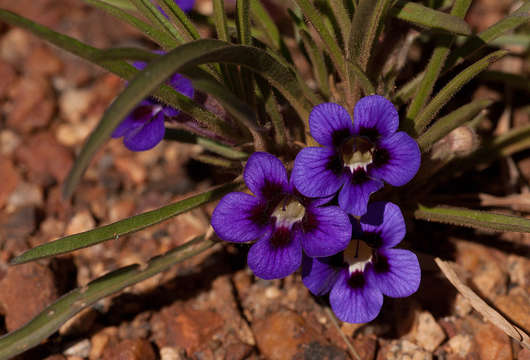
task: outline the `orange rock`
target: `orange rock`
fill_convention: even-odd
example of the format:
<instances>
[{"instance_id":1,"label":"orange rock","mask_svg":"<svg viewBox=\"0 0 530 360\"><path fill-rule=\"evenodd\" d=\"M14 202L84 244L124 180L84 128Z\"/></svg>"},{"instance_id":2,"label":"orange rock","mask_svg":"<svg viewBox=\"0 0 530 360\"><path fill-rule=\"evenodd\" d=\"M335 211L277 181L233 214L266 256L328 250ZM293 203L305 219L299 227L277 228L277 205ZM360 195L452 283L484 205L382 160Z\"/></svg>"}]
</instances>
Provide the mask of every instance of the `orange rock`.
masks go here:
<instances>
[{"instance_id":1,"label":"orange rock","mask_svg":"<svg viewBox=\"0 0 530 360\"><path fill-rule=\"evenodd\" d=\"M15 83L8 93L11 100L11 107L7 117L7 125L12 128L24 133L37 129L46 127L50 122L55 110L55 102L54 95L48 80L39 75L31 75L26 77L22 77Z\"/></svg>"},{"instance_id":2,"label":"orange rock","mask_svg":"<svg viewBox=\"0 0 530 360\"><path fill-rule=\"evenodd\" d=\"M46 267L35 262L8 268L7 274L0 282L0 308L5 309L5 319L7 330L12 331L20 327L30 320L57 298L58 294L55 286L52 272Z\"/></svg>"},{"instance_id":3,"label":"orange rock","mask_svg":"<svg viewBox=\"0 0 530 360\"><path fill-rule=\"evenodd\" d=\"M124 360L155 360L156 356L153 349L151 344L147 340L141 339L127 339L120 342L117 346L113 347L106 347L102 359L105 360L113 360L117 359Z\"/></svg>"},{"instance_id":4,"label":"orange rock","mask_svg":"<svg viewBox=\"0 0 530 360\"><path fill-rule=\"evenodd\" d=\"M5 157L0 156L0 174L2 174L2 180L0 183L0 208L4 207L10 194L15 190L21 178L10 160Z\"/></svg>"},{"instance_id":5,"label":"orange rock","mask_svg":"<svg viewBox=\"0 0 530 360\"><path fill-rule=\"evenodd\" d=\"M509 337L503 332L491 323L482 323L475 334L475 340L478 346L478 350L481 360L510 360L513 358L511 345Z\"/></svg>"},{"instance_id":6,"label":"orange rock","mask_svg":"<svg viewBox=\"0 0 530 360\"><path fill-rule=\"evenodd\" d=\"M167 346L183 348L190 355L196 351L216 333L223 325L223 320L216 312L205 310L196 310L178 303L176 303L168 307L164 308L161 312L155 315L151 321L154 335L155 341L160 348Z\"/></svg>"},{"instance_id":7,"label":"orange rock","mask_svg":"<svg viewBox=\"0 0 530 360\"><path fill-rule=\"evenodd\" d=\"M525 329L530 329L530 294L522 287L517 287L510 290L509 294L498 297L495 301L497 308L502 311L504 315L520 326Z\"/></svg>"},{"instance_id":8,"label":"orange rock","mask_svg":"<svg viewBox=\"0 0 530 360\"><path fill-rule=\"evenodd\" d=\"M328 345L327 341L322 334L310 324L306 322L305 318L292 311L286 310L280 310L272 314L254 322L252 326L259 350L267 358L271 360L290 360L294 358L303 358L304 351L311 351L320 353L324 356L324 352L334 352L342 353L342 350Z\"/></svg>"}]
</instances>

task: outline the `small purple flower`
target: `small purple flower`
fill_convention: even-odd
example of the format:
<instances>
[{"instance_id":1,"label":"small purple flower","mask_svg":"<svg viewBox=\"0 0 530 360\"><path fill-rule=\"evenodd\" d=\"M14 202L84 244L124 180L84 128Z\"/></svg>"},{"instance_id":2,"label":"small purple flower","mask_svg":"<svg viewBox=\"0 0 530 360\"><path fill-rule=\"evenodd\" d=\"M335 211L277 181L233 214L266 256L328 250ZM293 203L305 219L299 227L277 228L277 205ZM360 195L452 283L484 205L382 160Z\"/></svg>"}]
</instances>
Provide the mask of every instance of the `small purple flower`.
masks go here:
<instances>
[{"instance_id":1,"label":"small purple flower","mask_svg":"<svg viewBox=\"0 0 530 360\"><path fill-rule=\"evenodd\" d=\"M372 320L379 314L383 301L383 295L391 297L407 297L418 290L421 274L417 257L410 251L402 249L393 249L403 238L406 232L403 216L398 206L389 202L376 202L368 205L367 212L360 219L360 224L352 217L353 229L353 238L346 250L331 257L315 258L304 257L302 268L302 278L304 283L314 295L323 295L330 292L330 304L337 317L343 321L354 323L364 323Z\"/></svg>"},{"instance_id":2,"label":"small purple flower","mask_svg":"<svg viewBox=\"0 0 530 360\"><path fill-rule=\"evenodd\" d=\"M195 0L175 0L174 2L180 7L183 12L187 13L192 10L195 2ZM157 7L163 15L167 18L168 18L167 14L164 11L159 5L156 5Z\"/></svg>"},{"instance_id":3,"label":"small purple flower","mask_svg":"<svg viewBox=\"0 0 530 360\"><path fill-rule=\"evenodd\" d=\"M175 117L181 112L174 108L161 103L152 97L150 97L140 102L136 107L118 126L112 134L112 138L118 138L123 137L123 143L130 151L142 151L151 149L155 146L163 139L165 131L164 121L165 117ZM190 98L194 96L194 90L191 81L179 74L175 73L167 82L167 85L171 86L177 91ZM142 70L146 67L146 62L134 62L133 64L137 69Z\"/></svg>"},{"instance_id":4,"label":"small purple flower","mask_svg":"<svg viewBox=\"0 0 530 360\"><path fill-rule=\"evenodd\" d=\"M256 276L265 279L282 278L294 272L302 263L302 249L308 256L329 256L345 249L351 238L351 224L347 215L337 206L319 207L330 199L309 199L301 196L288 180L287 171L279 159L269 153L257 152L250 156L244 170L244 179L247 186L255 196L240 192L229 193L219 202L212 215L211 223L218 236L225 241L240 242L257 241L248 252L248 264Z\"/></svg>"},{"instance_id":5,"label":"small purple flower","mask_svg":"<svg viewBox=\"0 0 530 360\"><path fill-rule=\"evenodd\" d=\"M314 108L309 117L310 132L314 139L325 147L308 147L301 150L295 160L292 176L294 185L304 195L310 197L321 197L335 194L340 189L338 200L340 208L357 216L364 214L371 194L383 187L383 180L394 186L402 186L411 180L419 168L421 156L417 142L404 132L397 132L400 117L391 102L378 94L361 98L354 108L354 123L345 108L335 103L323 103Z\"/></svg>"}]
</instances>

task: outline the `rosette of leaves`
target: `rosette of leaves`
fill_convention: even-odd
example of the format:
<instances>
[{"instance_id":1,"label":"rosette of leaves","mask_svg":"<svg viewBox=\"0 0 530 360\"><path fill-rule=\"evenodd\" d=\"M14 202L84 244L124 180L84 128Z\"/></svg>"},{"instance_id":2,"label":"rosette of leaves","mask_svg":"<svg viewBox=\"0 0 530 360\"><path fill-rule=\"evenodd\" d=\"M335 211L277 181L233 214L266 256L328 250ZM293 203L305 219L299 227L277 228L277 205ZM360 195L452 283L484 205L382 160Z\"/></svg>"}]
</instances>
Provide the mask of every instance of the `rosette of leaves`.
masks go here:
<instances>
[{"instance_id":1,"label":"rosette of leaves","mask_svg":"<svg viewBox=\"0 0 530 360\"><path fill-rule=\"evenodd\" d=\"M234 180L167 206L85 232L58 239L27 251L12 260L14 265L69 252L130 234L216 200L243 186L240 176L243 163L253 152L266 151L278 156L288 168L301 148L318 145L310 135L308 120L314 106L327 102L338 103L351 114L356 103L363 96L378 94L390 100L401 113L400 129L416 140L422 153L422 164L415 178L403 188L382 188L380 197L400 205L406 218L498 231L530 232L530 221L522 217L456 207L449 202L439 203L431 196L433 189L466 172L527 149L530 145L530 126L509 131L500 136L484 137L479 146L475 129L483 117L482 111L493 103L486 98L463 103L454 96L462 94L462 88L479 75L484 76L492 63L510 54L504 47L506 35L529 21L530 3L525 2L511 14L475 35L464 19L472 0L457 0L449 7L442 1L442 8L431 8L416 2L389 0L333 0L325 1L293 0L284 11L285 19L290 20L288 28L280 28L260 0L236 0L236 12L228 17L222 0L215 0L213 17L188 16L171 0L83 0L135 27L163 51L163 55L139 48L98 49L6 10L0 10L0 21L25 29L60 48L95 64L127 80L128 85L107 110L81 150L64 186L65 198L72 194L97 150L102 147L123 119L144 99L150 97L191 117L198 125L185 131L166 128L165 140L199 144L204 150L203 161L234 171ZM120 269L66 294L21 328L0 338L0 359L8 359L42 342L82 309L126 287L163 271L172 265L211 247L216 242L206 234L151 260L147 265ZM177 72L190 79L195 91L215 98L228 114L223 117L165 84ZM432 45L432 53L424 68L415 74L405 73L407 54L417 35ZM216 38L201 38L198 26L213 28ZM305 61L313 73L302 73L298 61ZM454 129L464 129L464 140L455 140ZM131 65L133 61L147 62L141 71ZM502 82L514 79L496 75Z\"/></svg>"}]
</instances>

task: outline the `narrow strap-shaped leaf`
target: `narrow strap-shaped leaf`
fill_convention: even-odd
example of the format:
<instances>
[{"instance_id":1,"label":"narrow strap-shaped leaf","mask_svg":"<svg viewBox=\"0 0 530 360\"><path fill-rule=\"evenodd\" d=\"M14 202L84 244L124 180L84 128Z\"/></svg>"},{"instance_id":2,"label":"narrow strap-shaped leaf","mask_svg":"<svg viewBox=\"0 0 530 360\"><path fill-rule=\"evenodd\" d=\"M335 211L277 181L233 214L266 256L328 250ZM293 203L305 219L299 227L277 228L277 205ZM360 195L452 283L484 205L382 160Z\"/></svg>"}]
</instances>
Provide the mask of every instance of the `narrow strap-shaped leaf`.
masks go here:
<instances>
[{"instance_id":1,"label":"narrow strap-shaped leaf","mask_svg":"<svg viewBox=\"0 0 530 360\"><path fill-rule=\"evenodd\" d=\"M128 0L101 0L104 2L114 6L121 9L126 10L136 10L136 7Z\"/></svg>"},{"instance_id":2,"label":"narrow strap-shaped leaf","mask_svg":"<svg viewBox=\"0 0 530 360\"><path fill-rule=\"evenodd\" d=\"M424 133L417 139L418 144L422 152L428 152L432 146L432 145L456 128L471 120L478 113L487 107L491 105L493 101L488 99L481 99L462 106L449 114L439 119Z\"/></svg>"},{"instance_id":3,"label":"narrow strap-shaped leaf","mask_svg":"<svg viewBox=\"0 0 530 360\"><path fill-rule=\"evenodd\" d=\"M330 0L330 4L331 8L339 26L341 33L342 38L345 43L348 40L351 23L351 19L344 5L343 0Z\"/></svg>"},{"instance_id":4,"label":"narrow strap-shaped leaf","mask_svg":"<svg viewBox=\"0 0 530 360\"><path fill-rule=\"evenodd\" d=\"M249 154L242 152L213 140L196 135L184 130L172 128L166 128L164 139L184 143L201 145L205 149L212 152L232 160L244 160L248 158Z\"/></svg>"},{"instance_id":5,"label":"narrow strap-shaped leaf","mask_svg":"<svg viewBox=\"0 0 530 360\"><path fill-rule=\"evenodd\" d=\"M511 45L520 46L524 48L530 48L530 34L518 33L513 34L509 34L503 35L495 39L490 42L491 45L496 46L502 47Z\"/></svg>"},{"instance_id":6,"label":"narrow strap-shaped leaf","mask_svg":"<svg viewBox=\"0 0 530 360\"><path fill-rule=\"evenodd\" d=\"M462 87L480 73L488 68L494 62L508 54L509 52L505 50L499 50L488 55L465 69L453 78L448 84L444 86L417 117L415 121L414 131L413 135L420 134L435 116L438 112Z\"/></svg>"},{"instance_id":7,"label":"narrow strap-shaped leaf","mask_svg":"<svg viewBox=\"0 0 530 360\"><path fill-rule=\"evenodd\" d=\"M193 83L194 87L215 97L227 111L245 127L249 130L253 137L255 146L258 144L264 145L266 142L263 131L258 125L258 121L254 110L228 89L216 81L206 73L198 71L195 68L193 79Z\"/></svg>"},{"instance_id":8,"label":"narrow strap-shaped leaf","mask_svg":"<svg viewBox=\"0 0 530 360\"><path fill-rule=\"evenodd\" d=\"M154 258L143 266L137 264L118 269L92 281L87 285L69 292L47 307L31 320L19 329L0 337L0 360L7 360L39 344L59 329L62 324L84 309L92 305L98 301L127 287L149 278L171 267L212 247L216 243L203 237L199 236L184 244L169 251L165 254Z\"/></svg>"},{"instance_id":9,"label":"narrow strap-shaped leaf","mask_svg":"<svg viewBox=\"0 0 530 360\"><path fill-rule=\"evenodd\" d=\"M214 0L213 2L214 10L214 14L215 26L217 34L218 39L223 41L230 42L230 39L228 31L227 21L226 14L224 8L224 0Z\"/></svg>"},{"instance_id":10,"label":"narrow strap-shaped leaf","mask_svg":"<svg viewBox=\"0 0 530 360\"><path fill-rule=\"evenodd\" d=\"M404 104L412 99L423 78L425 74L425 70L415 76L410 80L400 87L393 97L391 101L395 104Z\"/></svg>"},{"instance_id":11,"label":"narrow strap-shaped leaf","mask_svg":"<svg viewBox=\"0 0 530 360\"><path fill-rule=\"evenodd\" d=\"M279 50L281 47L282 38L279 30L274 21L270 16L259 0L250 0L250 9L253 20L260 26L265 30L265 36L270 40L271 44L274 49Z\"/></svg>"},{"instance_id":12,"label":"narrow strap-shaped leaf","mask_svg":"<svg viewBox=\"0 0 530 360\"><path fill-rule=\"evenodd\" d=\"M237 14L236 21L239 43L245 45L251 45L252 42L250 26L250 0L236 0L236 10Z\"/></svg>"},{"instance_id":13,"label":"narrow strap-shaped leaf","mask_svg":"<svg viewBox=\"0 0 530 360\"><path fill-rule=\"evenodd\" d=\"M236 28L237 30L239 43L243 45L252 45L252 40L250 20L250 0L236 0ZM240 95L246 102L255 108L256 106L255 82L254 75L247 69L242 69L239 73L241 88L242 92ZM263 141L259 142L264 145ZM257 133L252 135L258 135ZM255 145L257 144L255 140Z\"/></svg>"},{"instance_id":14,"label":"narrow strap-shaped leaf","mask_svg":"<svg viewBox=\"0 0 530 360\"><path fill-rule=\"evenodd\" d=\"M411 129L415 118L421 110L430 96L434 87L434 85L443 67L452 43L454 39L453 35L443 34L439 38L430 60L426 68L425 73L418 89L408 109L405 120L404 128L409 130ZM468 9L471 4L471 0L456 0L451 11L451 15L464 19Z\"/></svg>"},{"instance_id":15,"label":"narrow strap-shaped leaf","mask_svg":"<svg viewBox=\"0 0 530 360\"><path fill-rule=\"evenodd\" d=\"M285 121L279 110L279 106L274 91L270 87L268 83L261 78L257 78L256 83L261 97L265 103L265 111L269 117L272 123L274 131L274 143L272 145L281 152L287 146L287 134Z\"/></svg>"},{"instance_id":16,"label":"narrow strap-shaped leaf","mask_svg":"<svg viewBox=\"0 0 530 360\"><path fill-rule=\"evenodd\" d=\"M520 90L530 93L530 79L526 76L518 74L501 71L493 70L489 70L482 72L479 77L481 80L494 82L501 83Z\"/></svg>"},{"instance_id":17,"label":"narrow strap-shaped leaf","mask_svg":"<svg viewBox=\"0 0 530 360\"><path fill-rule=\"evenodd\" d=\"M358 75L360 71L355 71L357 64L361 72L365 72L372 52L372 48L377 35L381 29L381 24L390 4L390 0L360 0L353 17L351 24L349 36L347 44L347 59L352 63L348 68L348 77L347 82L348 90L347 99L350 109L360 96L359 89L360 81Z\"/></svg>"},{"instance_id":18,"label":"narrow strap-shaped leaf","mask_svg":"<svg viewBox=\"0 0 530 360\"><path fill-rule=\"evenodd\" d=\"M131 0L135 5L138 11L144 15L151 23L172 36L180 44L184 42L184 39L174 26L170 22L150 0Z\"/></svg>"},{"instance_id":19,"label":"narrow strap-shaped leaf","mask_svg":"<svg viewBox=\"0 0 530 360\"><path fill-rule=\"evenodd\" d=\"M19 264L43 258L73 251L94 245L109 240L141 230L145 228L161 222L207 203L218 199L227 193L236 189L242 183L238 182L232 182L202 193L176 202L166 206L121 220L95 229L61 238L35 247L14 258L11 264Z\"/></svg>"},{"instance_id":20,"label":"narrow strap-shaped leaf","mask_svg":"<svg viewBox=\"0 0 530 360\"><path fill-rule=\"evenodd\" d=\"M162 8L175 23L175 25L179 31L180 35L187 41L195 40L200 39L200 35L197 29L182 10L176 3L174 0L159 0L159 3Z\"/></svg>"},{"instance_id":21,"label":"narrow strap-shaped leaf","mask_svg":"<svg viewBox=\"0 0 530 360\"><path fill-rule=\"evenodd\" d=\"M366 95L375 94L375 87L370 80L364 71L360 67L360 66L353 62L349 60L347 60L348 67L350 72L358 83Z\"/></svg>"},{"instance_id":22,"label":"narrow strap-shaped leaf","mask_svg":"<svg viewBox=\"0 0 530 360\"><path fill-rule=\"evenodd\" d=\"M214 12L214 16L215 26L217 34L217 38L222 41L231 42L231 40L228 32L228 28L226 14L224 8L224 0L213 0ZM237 81L238 73L237 69L235 66L227 64L221 64L221 72L226 83L228 87L237 93L241 89L238 89L238 79Z\"/></svg>"},{"instance_id":23,"label":"narrow strap-shaped leaf","mask_svg":"<svg viewBox=\"0 0 530 360\"><path fill-rule=\"evenodd\" d=\"M530 3L528 0L516 11L480 33L471 37L461 46L449 55L441 75L445 74L464 59L469 58L481 48L491 43L504 34L526 23L530 20ZM420 82L424 75L424 72L422 72L404 85L400 89L396 94L394 98L394 103L405 103L412 98Z\"/></svg>"},{"instance_id":24,"label":"narrow strap-shaped leaf","mask_svg":"<svg viewBox=\"0 0 530 360\"><path fill-rule=\"evenodd\" d=\"M530 1L525 1L518 9L508 16L502 19L493 25L479 33L471 37L458 49L451 54L446 64L446 68L450 68L457 64L463 59L471 57L475 52L506 33L520 26L529 22L530 18Z\"/></svg>"},{"instance_id":25,"label":"narrow strap-shaped leaf","mask_svg":"<svg viewBox=\"0 0 530 360\"><path fill-rule=\"evenodd\" d=\"M236 64L244 66L262 75L287 98L302 118L308 116L310 106L305 99L303 91L298 82L296 75L264 51L255 47L230 45L220 40L204 39L184 44L162 56L150 63L130 81L128 86L106 111L98 125L91 134L81 151L78 158L68 176L63 191L64 196L68 197L72 192L98 148L107 140L114 129L137 104L152 92L173 73L183 69L211 62L223 62ZM167 91L168 86L162 86L160 92ZM180 95L173 91L174 96ZM172 95L165 92L165 96Z\"/></svg>"},{"instance_id":26,"label":"narrow strap-shaped leaf","mask_svg":"<svg viewBox=\"0 0 530 360\"><path fill-rule=\"evenodd\" d=\"M517 152L525 150L530 148L530 125L520 127L509 131L504 134L497 137L489 144L485 144L485 146L480 151L486 153L487 151L491 155L497 154L497 156L509 156Z\"/></svg>"},{"instance_id":27,"label":"narrow strap-shaped leaf","mask_svg":"<svg viewBox=\"0 0 530 360\"><path fill-rule=\"evenodd\" d=\"M382 17L390 4L390 0L360 0L353 17L348 38L348 58L353 62L358 64L361 70L365 71L369 60L373 44L379 29Z\"/></svg>"},{"instance_id":28,"label":"narrow strap-shaped leaf","mask_svg":"<svg viewBox=\"0 0 530 360\"><path fill-rule=\"evenodd\" d=\"M327 49L330 56L335 66L337 71L343 79L347 79L347 72L344 54L341 50L334 36L329 31L325 25L322 16L309 0L295 0L295 1L301 9L304 14L313 25Z\"/></svg>"},{"instance_id":29,"label":"narrow strap-shaped leaf","mask_svg":"<svg viewBox=\"0 0 530 360\"><path fill-rule=\"evenodd\" d=\"M515 216L496 214L488 212L462 208L446 207L439 206L435 207L429 207L419 204L418 209L414 211L414 216L418 219L474 228L501 231L530 232L530 219Z\"/></svg>"},{"instance_id":30,"label":"narrow strap-shaped leaf","mask_svg":"<svg viewBox=\"0 0 530 360\"><path fill-rule=\"evenodd\" d=\"M313 39L305 29L301 29L300 34L306 50L309 56L312 66L314 75L316 80L318 84L318 88L326 98L330 98L329 78L329 74L327 69L323 52L319 49L317 45Z\"/></svg>"},{"instance_id":31,"label":"narrow strap-shaped leaf","mask_svg":"<svg viewBox=\"0 0 530 360\"><path fill-rule=\"evenodd\" d=\"M399 1L396 7L392 8L391 14L397 18L423 27L450 32L450 33L460 35L471 35L471 28L462 18L444 13L430 8L414 2L403 2Z\"/></svg>"},{"instance_id":32,"label":"narrow strap-shaped leaf","mask_svg":"<svg viewBox=\"0 0 530 360\"><path fill-rule=\"evenodd\" d=\"M119 8L112 5L102 0L83 0L93 6L101 9L138 29L157 43L164 49L172 49L180 43L166 32L161 30L153 25L149 24Z\"/></svg>"}]
</instances>

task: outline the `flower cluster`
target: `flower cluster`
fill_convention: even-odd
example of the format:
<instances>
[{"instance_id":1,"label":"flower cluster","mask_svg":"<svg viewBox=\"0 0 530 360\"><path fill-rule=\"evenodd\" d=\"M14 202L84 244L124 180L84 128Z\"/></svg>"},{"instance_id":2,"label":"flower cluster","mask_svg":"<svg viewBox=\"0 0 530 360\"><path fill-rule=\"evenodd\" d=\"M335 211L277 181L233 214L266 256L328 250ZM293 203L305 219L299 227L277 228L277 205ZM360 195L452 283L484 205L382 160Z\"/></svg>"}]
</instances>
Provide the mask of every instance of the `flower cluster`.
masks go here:
<instances>
[{"instance_id":1,"label":"flower cluster","mask_svg":"<svg viewBox=\"0 0 530 360\"><path fill-rule=\"evenodd\" d=\"M232 242L255 242L248 252L248 265L257 276L266 279L282 278L294 272L301 266L303 282L314 295L329 294L331 307L340 320L357 323L370 321L378 315L383 302L383 296L404 297L416 292L420 281L420 268L416 256L410 251L394 248L404 237L406 232L404 219L398 206L389 202L369 202L370 195L387 183L394 186L402 186L413 178L420 166L420 153L417 143L404 132L398 132L399 118L395 107L382 96L373 95L361 98L355 106L353 123L346 109L335 103L325 103L315 107L309 117L310 134L323 147L306 147L297 154L290 178L281 160L268 153L256 152L250 156L244 170L244 181L253 195L241 192L230 193L219 202L212 215L212 226L221 239Z\"/></svg>"}]
</instances>

